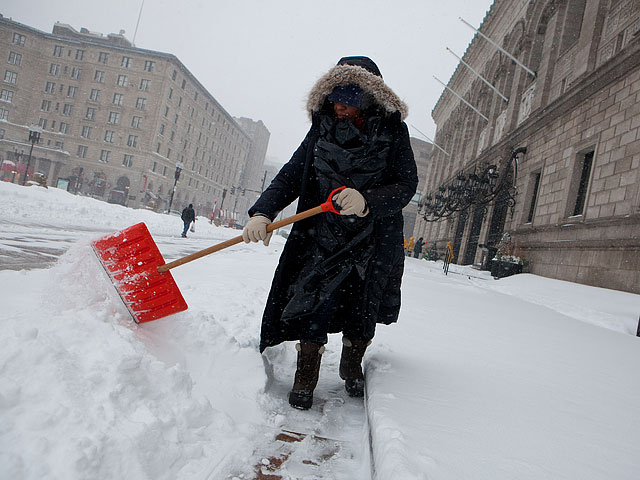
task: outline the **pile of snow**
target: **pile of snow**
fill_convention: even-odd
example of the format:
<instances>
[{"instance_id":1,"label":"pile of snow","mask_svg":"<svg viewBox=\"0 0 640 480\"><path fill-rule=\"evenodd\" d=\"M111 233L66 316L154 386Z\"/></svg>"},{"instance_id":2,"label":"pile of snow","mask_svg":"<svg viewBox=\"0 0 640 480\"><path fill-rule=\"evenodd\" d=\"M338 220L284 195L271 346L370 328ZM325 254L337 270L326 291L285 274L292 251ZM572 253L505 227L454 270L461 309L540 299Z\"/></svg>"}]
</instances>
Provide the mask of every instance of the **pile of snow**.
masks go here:
<instances>
[{"instance_id":1,"label":"pile of snow","mask_svg":"<svg viewBox=\"0 0 640 480\"><path fill-rule=\"evenodd\" d=\"M446 277L439 263L408 259L403 282L403 305L398 325L381 326L365 358L367 386L365 430L359 428L362 401L346 398L337 374L339 336L332 336L324 357L314 408L308 412L292 411L285 400L293 376L295 356L291 342L271 349L262 357L257 350L262 310L284 240L275 236L270 247L241 244L172 270L189 307L186 312L142 325L134 325L90 248L90 240L144 220L167 261L237 235L240 231L216 227L201 217L187 240L180 238L181 222L178 217L124 208L57 190L0 183L0 253L17 252L23 242L36 247L40 233L53 226L73 245L51 268L0 272L3 319L0 334L0 478L201 479L252 478L253 466L268 454L275 429L294 426L309 433L323 434L352 445L331 461L303 475L284 464L284 477L352 479L378 478L427 479L489 478L502 479L578 478L583 479L635 479L640 469L637 447L640 443L640 340L634 336L640 307L640 296L522 274L495 282L485 273L454 265Z\"/></svg>"}]
</instances>

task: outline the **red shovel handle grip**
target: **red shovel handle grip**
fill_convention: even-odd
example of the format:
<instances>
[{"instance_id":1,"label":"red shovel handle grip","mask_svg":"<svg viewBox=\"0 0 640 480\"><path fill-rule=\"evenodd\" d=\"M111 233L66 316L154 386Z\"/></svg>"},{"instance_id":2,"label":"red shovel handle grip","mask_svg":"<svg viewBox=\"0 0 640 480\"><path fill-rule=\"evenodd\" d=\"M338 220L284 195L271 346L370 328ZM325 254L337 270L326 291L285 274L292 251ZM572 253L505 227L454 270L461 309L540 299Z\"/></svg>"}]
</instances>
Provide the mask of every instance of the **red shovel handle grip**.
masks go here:
<instances>
[{"instance_id":1,"label":"red shovel handle grip","mask_svg":"<svg viewBox=\"0 0 640 480\"><path fill-rule=\"evenodd\" d=\"M320 205L323 212L327 212L328 211L336 214L340 214L339 210L336 209L332 199L335 194L347 188L346 186L342 186L333 190L329 195L327 199L324 203Z\"/></svg>"}]
</instances>

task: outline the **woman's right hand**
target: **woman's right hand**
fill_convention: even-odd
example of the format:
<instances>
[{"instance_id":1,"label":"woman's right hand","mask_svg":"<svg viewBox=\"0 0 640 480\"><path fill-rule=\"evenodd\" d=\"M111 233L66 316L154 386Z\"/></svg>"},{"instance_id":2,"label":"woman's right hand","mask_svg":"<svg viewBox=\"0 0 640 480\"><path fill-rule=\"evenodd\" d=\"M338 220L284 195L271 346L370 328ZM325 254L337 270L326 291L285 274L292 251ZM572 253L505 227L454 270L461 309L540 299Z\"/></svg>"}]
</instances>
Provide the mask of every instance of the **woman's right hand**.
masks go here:
<instances>
[{"instance_id":1,"label":"woman's right hand","mask_svg":"<svg viewBox=\"0 0 640 480\"><path fill-rule=\"evenodd\" d=\"M273 232L267 232L266 227L272 222L269 218L261 214L257 214L249 219L243 230L242 236L245 243L263 241L264 246L268 246Z\"/></svg>"}]
</instances>

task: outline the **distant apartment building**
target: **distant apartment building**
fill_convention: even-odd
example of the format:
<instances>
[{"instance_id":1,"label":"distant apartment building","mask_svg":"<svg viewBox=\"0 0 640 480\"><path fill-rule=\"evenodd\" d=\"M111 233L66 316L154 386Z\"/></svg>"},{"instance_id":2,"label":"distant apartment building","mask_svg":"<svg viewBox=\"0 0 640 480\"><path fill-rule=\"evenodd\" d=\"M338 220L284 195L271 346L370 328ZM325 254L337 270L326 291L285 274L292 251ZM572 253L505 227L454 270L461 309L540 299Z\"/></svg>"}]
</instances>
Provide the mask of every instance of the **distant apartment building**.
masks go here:
<instances>
[{"instance_id":1,"label":"distant apartment building","mask_svg":"<svg viewBox=\"0 0 640 480\"><path fill-rule=\"evenodd\" d=\"M448 241L453 245L456 264L479 264L483 255L482 246L495 249L505 232L509 234L532 273L559 279L640 293L640 2L633 0L496 0L467 50L432 112L437 128L434 143L442 149L434 150L425 182L422 211L413 231L443 252ZM504 187L496 197L487 194L493 181L498 186L504 179ZM492 200L455 210L471 198Z\"/></svg>"},{"instance_id":2,"label":"distant apartment building","mask_svg":"<svg viewBox=\"0 0 640 480\"><path fill-rule=\"evenodd\" d=\"M239 221L242 222L248 218L246 213L255 201L257 197L268 184L265 184L266 180L266 172L264 165L268 144L270 137L270 133L262 121L255 121L246 117L234 118L238 124L249 137L251 142L247 161L241 175L239 184L241 188L234 190L238 195L236 203L234 200L235 211L240 213Z\"/></svg>"},{"instance_id":3,"label":"distant apartment building","mask_svg":"<svg viewBox=\"0 0 640 480\"><path fill-rule=\"evenodd\" d=\"M255 173L261 170L269 134L262 122L257 122L262 128L255 144L251 135L220 104L174 55L135 47L122 33L101 35L56 22L51 35L6 18L0 18L0 57L4 59L0 91L0 156L3 162L2 179L10 181L25 170L25 157L29 150L28 131L30 126L38 126L42 129L41 141L34 147L30 170L47 175L49 185L59 186L73 192L136 208L167 209L170 201L174 210L192 202L198 213L206 216L232 187L240 188L256 185Z\"/></svg>"}]
</instances>

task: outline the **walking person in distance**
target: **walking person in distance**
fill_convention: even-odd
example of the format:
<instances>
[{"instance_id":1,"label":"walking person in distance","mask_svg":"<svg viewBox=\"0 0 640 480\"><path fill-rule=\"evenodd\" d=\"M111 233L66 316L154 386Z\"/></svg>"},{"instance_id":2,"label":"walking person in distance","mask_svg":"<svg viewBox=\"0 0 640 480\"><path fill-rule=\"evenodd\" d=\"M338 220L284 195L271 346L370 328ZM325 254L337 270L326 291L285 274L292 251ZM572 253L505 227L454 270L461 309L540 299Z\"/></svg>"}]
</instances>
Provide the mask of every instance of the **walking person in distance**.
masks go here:
<instances>
[{"instance_id":1,"label":"walking person in distance","mask_svg":"<svg viewBox=\"0 0 640 480\"><path fill-rule=\"evenodd\" d=\"M195 212L191 203L183 209L181 216L184 224L184 228L181 236L185 238L187 237L187 232L191 223L191 222L195 222Z\"/></svg>"}]
</instances>

